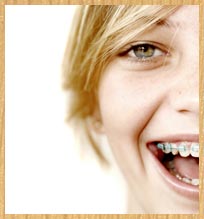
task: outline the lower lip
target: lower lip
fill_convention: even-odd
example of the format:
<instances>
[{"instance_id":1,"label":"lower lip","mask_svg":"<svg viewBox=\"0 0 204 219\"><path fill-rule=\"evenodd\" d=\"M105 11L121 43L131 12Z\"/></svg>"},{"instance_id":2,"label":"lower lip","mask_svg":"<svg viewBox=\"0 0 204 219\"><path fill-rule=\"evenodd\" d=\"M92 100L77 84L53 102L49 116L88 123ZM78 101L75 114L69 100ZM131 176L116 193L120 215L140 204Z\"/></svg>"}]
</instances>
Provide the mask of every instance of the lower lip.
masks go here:
<instances>
[{"instance_id":1,"label":"lower lip","mask_svg":"<svg viewBox=\"0 0 204 219\"><path fill-rule=\"evenodd\" d=\"M159 173L162 177L164 181L167 185L168 186L177 193L190 199L197 200L199 199L199 188L195 186L188 184L185 183L179 180L174 176L169 173L169 172L161 163L152 153L148 148L148 151L151 155L152 161Z\"/></svg>"}]
</instances>

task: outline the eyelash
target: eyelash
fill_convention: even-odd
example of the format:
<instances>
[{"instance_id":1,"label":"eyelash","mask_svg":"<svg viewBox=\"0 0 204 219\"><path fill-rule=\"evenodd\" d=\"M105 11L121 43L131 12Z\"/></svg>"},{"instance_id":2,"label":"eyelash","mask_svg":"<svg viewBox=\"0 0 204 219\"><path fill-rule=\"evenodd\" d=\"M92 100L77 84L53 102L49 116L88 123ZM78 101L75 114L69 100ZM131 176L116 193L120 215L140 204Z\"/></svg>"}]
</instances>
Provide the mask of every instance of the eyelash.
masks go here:
<instances>
[{"instance_id":1,"label":"eyelash","mask_svg":"<svg viewBox=\"0 0 204 219\"><path fill-rule=\"evenodd\" d=\"M169 56L169 52L166 50L157 45L147 42L141 42L134 45L129 46L129 48L119 54L120 57L127 57L128 55L128 61L135 63L140 63L145 64L157 62L159 58L163 58L167 56ZM137 57L137 56L134 51L135 50L140 47L147 48L151 48L153 51L153 53L151 57ZM155 53L156 51L156 55L155 57Z\"/></svg>"}]
</instances>

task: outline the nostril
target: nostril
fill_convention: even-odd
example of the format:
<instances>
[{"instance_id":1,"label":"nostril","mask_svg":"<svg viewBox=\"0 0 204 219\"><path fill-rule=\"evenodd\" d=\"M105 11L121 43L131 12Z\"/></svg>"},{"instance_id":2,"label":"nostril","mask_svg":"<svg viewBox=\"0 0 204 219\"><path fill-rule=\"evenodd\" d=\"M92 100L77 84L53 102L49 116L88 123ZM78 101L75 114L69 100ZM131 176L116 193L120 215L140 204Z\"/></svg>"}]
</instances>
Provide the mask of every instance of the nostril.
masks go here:
<instances>
[{"instance_id":1,"label":"nostril","mask_svg":"<svg viewBox=\"0 0 204 219\"><path fill-rule=\"evenodd\" d=\"M197 97L185 96L186 97L179 98L172 100L171 101L171 105L178 113L185 114L193 113L194 114L198 114L199 112L199 99Z\"/></svg>"},{"instance_id":2,"label":"nostril","mask_svg":"<svg viewBox=\"0 0 204 219\"><path fill-rule=\"evenodd\" d=\"M184 110L179 110L180 113L188 113L189 111L190 110L182 109Z\"/></svg>"}]
</instances>

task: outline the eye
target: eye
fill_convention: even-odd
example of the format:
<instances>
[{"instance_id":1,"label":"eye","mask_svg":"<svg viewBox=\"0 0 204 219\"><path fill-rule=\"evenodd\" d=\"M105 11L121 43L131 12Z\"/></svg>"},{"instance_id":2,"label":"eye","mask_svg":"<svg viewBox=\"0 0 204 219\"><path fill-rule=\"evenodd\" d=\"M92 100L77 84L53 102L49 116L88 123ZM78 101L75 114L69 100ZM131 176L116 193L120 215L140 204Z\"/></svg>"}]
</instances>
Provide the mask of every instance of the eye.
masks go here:
<instances>
[{"instance_id":1,"label":"eye","mask_svg":"<svg viewBox=\"0 0 204 219\"><path fill-rule=\"evenodd\" d=\"M118 57L120 57L124 67L131 70L143 71L148 70L152 70L161 67L165 67L169 65L171 61L172 49L169 47L164 45L157 42L151 42L147 41L149 42L138 42L134 44L136 45L129 45L120 52Z\"/></svg>"},{"instance_id":2,"label":"eye","mask_svg":"<svg viewBox=\"0 0 204 219\"><path fill-rule=\"evenodd\" d=\"M143 59L143 60L155 57L164 55L166 53L164 52L160 49L153 45L147 44L140 44L138 45L132 46L129 50L128 55L131 57L136 57L138 59Z\"/></svg>"}]
</instances>

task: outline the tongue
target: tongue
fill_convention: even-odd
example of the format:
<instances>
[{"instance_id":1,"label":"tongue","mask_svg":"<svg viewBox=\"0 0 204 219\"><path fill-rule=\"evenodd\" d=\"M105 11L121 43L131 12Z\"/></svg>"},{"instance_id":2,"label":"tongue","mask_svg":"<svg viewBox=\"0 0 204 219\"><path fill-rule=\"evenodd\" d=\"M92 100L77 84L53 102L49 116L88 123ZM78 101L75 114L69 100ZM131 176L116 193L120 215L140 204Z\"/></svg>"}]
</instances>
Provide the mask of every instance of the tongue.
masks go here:
<instances>
[{"instance_id":1,"label":"tongue","mask_svg":"<svg viewBox=\"0 0 204 219\"><path fill-rule=\"evenodd\" d=\"M185 158L178 155L179 156L175 156L174 161L174 166L177 171L181 176L186 177L192 179L198 179L199 177L199 160L200 159L189 156L191 157L185 157Z\"/></svg>"}]
</instances>

